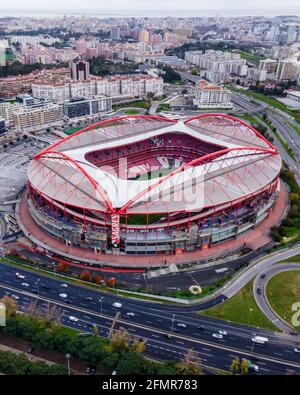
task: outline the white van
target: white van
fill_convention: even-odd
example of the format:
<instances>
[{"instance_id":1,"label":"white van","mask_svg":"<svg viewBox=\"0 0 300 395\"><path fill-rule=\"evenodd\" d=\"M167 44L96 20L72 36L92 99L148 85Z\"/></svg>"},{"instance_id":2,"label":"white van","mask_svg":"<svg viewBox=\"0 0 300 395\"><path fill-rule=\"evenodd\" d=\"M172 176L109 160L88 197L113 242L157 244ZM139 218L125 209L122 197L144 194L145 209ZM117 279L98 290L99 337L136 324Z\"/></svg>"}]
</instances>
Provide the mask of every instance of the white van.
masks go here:
<instances>
[{"instance_id":1,"label":"white van","mask_svg":"<svg viewBox=\"0 0 300 395\"><path fill-rule=\"evenodd\" d=\"M122 306L123 305L119 302L114 302L112 306L115 308L121 308Z\"/></svg>"}]
</instances>

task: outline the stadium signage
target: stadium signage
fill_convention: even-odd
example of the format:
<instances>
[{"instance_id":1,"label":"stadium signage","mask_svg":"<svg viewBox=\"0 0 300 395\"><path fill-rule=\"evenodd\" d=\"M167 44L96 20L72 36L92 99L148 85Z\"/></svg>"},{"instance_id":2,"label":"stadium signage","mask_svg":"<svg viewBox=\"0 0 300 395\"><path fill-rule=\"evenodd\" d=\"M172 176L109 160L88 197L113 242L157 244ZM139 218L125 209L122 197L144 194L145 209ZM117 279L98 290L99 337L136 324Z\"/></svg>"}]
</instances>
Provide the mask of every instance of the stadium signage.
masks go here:
<instances>
[{"instance_id":1,"label":"stadium signage","mask_svg":"<svg viewBox=\"0 0 300 395\"><path fill-rule=\"evenodd\" d=\"M115 214L112 214L111 218L112 224L112 231L111 235L112 239L112 245L114 248L118 248L120 243L120 219L119 215Z\"/></svg>"}]
</instances>

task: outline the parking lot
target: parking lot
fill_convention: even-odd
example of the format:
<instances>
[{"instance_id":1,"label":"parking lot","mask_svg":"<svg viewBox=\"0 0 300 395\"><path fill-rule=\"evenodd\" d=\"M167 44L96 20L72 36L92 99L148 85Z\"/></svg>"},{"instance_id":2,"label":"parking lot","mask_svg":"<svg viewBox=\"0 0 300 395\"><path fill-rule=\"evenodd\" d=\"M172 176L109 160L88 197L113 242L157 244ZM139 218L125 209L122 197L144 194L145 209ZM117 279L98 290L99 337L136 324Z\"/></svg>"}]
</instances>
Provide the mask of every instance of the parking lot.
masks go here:
<instances>
[{"instance_id":1,"label":"parking lot","mask_svg":"<svg viewBox=\"0 0 300 395\"><path fill-rule=\"evenodd\" d=\"M28 138L27 140L17 141L13 144L9 144L6 148L1 148L0 153L0 204L14 199L25 185L27 177L27 171L30 161L34 156L37 153L48 145L46 142L38 141Z\"/></svg>"}]
</instances>

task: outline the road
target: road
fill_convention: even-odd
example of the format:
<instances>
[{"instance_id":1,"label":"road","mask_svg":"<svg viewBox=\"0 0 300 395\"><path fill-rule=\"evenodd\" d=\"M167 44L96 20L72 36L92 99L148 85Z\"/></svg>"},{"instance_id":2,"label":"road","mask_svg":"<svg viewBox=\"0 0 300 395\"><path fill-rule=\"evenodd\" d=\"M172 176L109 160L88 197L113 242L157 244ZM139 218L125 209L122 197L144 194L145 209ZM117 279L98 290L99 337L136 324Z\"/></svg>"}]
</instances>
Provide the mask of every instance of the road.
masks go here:
<instances>
[{"instance_id":1,"label":"road","mask_svg":"<svg viewBox=\"0 0 300 395\"><path fill-rule=\"evenodd\" d=\"M129 300L119 296L96 291L83 287L69 284L67 288L62 286L62 281L50 278L38 276L37 274L17 269L27 277L21 281L15 275L16 269L4 264L0 264L0 290L1 296L6 292L19 296L18 305L20 310L28 312L28 306L32 304L32 300L37 300L37 304L44 310L49 303L57 304L63 311L62 324L75 328L83 332L89 331L88 324L93 322L98 326L102 336L107 336L113 319L117 311L112 305L116 301L122 302L121 317L117 324L127 329L131 335L147 339L147 355L163 360L170 359L180 359L188 348L198 351L203 364L213 367L228 370L234 356L246 357L251 360L255 360L260 367L260 374L284 374L288 368L300 374L300 364L298 356L294 351L295 343L284 335L256 328L254 333L269 337L268 345L253 345L251 339L253 335L253 328L205 317L200 317L183 307L174 305L163 305L140 300ZM212 334L217 332L224 329L228 333L221 339L214 338ZM79 320L75 323L68 318L73 315ZM59 297L60 293L67 293L67 298ZM166 333L172 333L172 339L166 338ZM128 312L134 313L134 317L127 316ZM25 281L30 287L21 286ZM180 323L187 327L178 327ZM200 329L198 325L202 325L204 329ZM103 297L102 304L99 300ZM37 287L37 279L40 279Z\"/></svg>"},{"instance_id":2,"label":"road","mask_svg":"<svg viewBox=\"0 0 300 395\"><path fill-rule=\"evenodd\" d=\"M292 257L293 256L300 254L300 245L298 244L293 247L278 253L267 256L259 262L251 266L235 281L230 285L226 289L223 293L227 298L231 298L233 296L243 287L250 281L258 275L266 270L278 262Z\"/></svg>"},{"instance_id":3,"label":"road","mask_svg":"<svg viewBox=\"0 0 300 395\"><path fill-rule=\"evenodd\" d=\"M263 111L266 111L268 118L272 124L278 131L279 133L286 142L293 152L295 157L295 160L289 155L276 136L271 129L267 126L269 131L274 139L274 143L284 161L286 162L290 169L294 170L296 182L300 187L300 178L298 174L298 170L300 166L300 137L292 127L288 125L287 121L280 115L273 110L271 111L266 109L266 104L261 102L260 105L252 102L248 100L246 96L242 96L241 94L232 93L232 98L233 102L237 104L246 110L248 114L253 114L255 118L257 118L255 115ZM259 118L258 120L260 123L261 121Z\"/></svg>"},{"instance_id":4,"label":"road","mask_svg":"<svg viewBox=\"0 0 300 395\"><path fill-rule=\"evenodd\" d=\"M274 311L269 304L266 292L266 288L269 280L275 275L286 271L295 270L300 270L300 263L287 263L285 264L281 264L275 265L264 271L263 275L257 276L253 284L253 293L257 304L265 316L277 327L284 332L289 332L294 331L293 327L279 317ZM258 293L258 289L259 289L261 293Z\"/></svg>"},{"instance_id":5,"label":"road","mask_svg":"<svg viewBox=\"0 0 300 395\"><path fill-rule=\"evenodd\" d=\"M203 268L203 263L198 266L194 266L193 270L189 269L188 271L181 270L177 273L173 273L166 275L145 279L144 272L129 273L123 272L115 272L113 276L117 279L117 283L123 283L128 287L133 290L141 288L148 288L152 292L170 292L176 290L187 290L190 286L195 284L203 286L211 284L223 277L231 274L250 261L256 258L264 253L264 249L260 249L259 251L255 251L240 257L231 256L231 260L227 259L220 262L211 262L209 266ZM47 265L53 265L53 259L43 254L20 248L21 255L30 260L37 262L41 262ZM100 271L94 272L100 274L107 280L113 274L109 271ZM73 267L72 270L76 272L81 272L83 267ZM89 267L89 270L92 274L94 269Z\"/></svg>"}]
</instances>

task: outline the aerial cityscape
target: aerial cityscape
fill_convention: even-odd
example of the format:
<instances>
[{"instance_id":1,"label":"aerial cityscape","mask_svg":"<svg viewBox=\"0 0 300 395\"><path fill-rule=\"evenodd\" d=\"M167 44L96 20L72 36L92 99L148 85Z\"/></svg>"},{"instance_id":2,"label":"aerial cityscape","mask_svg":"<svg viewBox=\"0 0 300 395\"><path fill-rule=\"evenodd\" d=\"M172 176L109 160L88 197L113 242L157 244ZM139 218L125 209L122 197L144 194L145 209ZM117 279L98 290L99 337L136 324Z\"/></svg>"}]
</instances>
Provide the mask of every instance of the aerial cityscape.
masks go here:
<instances>
[{"instance_id":1,"label":"aerial cityscape","mask_svg":"<svg viewBox=\"0 0 300 395\"><path fill-rule=\"evenodd\" d=\"M191 0L188 5L167 1L152 10L147 1L102 2L87 0L85 5L76 0L45 5L33 0L13 0L10 5L0 6L0 376L98 376L103 390L137 391L137 381L118 376L174 376L176 381L147 382L150 390L199 390L203 376L300 376L300 8L295 0L287 0L284 5L265 0L241 7L239 2L232 0L223 5L213 0L210 9L204 2ZM196 376L192 379L179 380L179 376Z\"/></svg>"}]
</instances>

